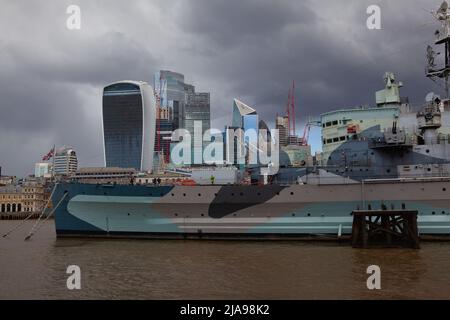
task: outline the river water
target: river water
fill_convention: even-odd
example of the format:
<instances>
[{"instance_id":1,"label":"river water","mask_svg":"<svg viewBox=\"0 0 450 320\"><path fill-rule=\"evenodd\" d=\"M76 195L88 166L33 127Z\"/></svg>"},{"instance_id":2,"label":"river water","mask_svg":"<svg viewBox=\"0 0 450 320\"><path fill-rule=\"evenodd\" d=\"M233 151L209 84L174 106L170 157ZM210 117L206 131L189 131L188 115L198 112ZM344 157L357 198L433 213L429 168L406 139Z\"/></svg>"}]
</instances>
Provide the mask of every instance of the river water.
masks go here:
<instances>
[{"instance_id":1,"label":"river water","mask_svg":"<svg viewBox=\"0 0 450 320\"><path fill-rule=\"evenodd\" d=\"M23 227L6 238L0 238L0 299L450 299L450 242L421 243L421 250L399 249L353 249L346 243L301 242L295 241L262 242L248 241L145 240L56 239L53 221L47 221L31 240L23 241L34 222L29 220ZM378 265L381 270L381 290L368 290L366 284L368 276L366 270L369 265ZM66 272L69 265L78 265L81 271L81 290L68 290L66 283L69 276ZM1 236L16 225L20 221L0 221Z\"/></svg>"}]
</instances>

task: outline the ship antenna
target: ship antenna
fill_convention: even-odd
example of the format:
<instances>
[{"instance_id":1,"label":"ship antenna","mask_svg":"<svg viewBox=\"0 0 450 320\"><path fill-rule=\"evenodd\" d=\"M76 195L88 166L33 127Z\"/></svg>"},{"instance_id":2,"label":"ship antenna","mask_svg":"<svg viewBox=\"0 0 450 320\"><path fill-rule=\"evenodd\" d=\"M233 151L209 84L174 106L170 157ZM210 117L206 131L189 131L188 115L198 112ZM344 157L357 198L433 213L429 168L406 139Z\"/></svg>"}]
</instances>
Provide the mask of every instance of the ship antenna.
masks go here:
<instances>
[{"instance_id":1,"label":"ship antenna","mask_svg":"<svg viewBox=\"0 0 450 320\"><path fill-rule=\"evenodd\" d=\"M427 57L428 63L426 71L426 76L432 80L441 79L444 81L445 87L445 96L447 100L449 97L449 87L450 63L450 14L448 5L446 1L443 2L437 11L432 13L436 20L440 22L441 26L440 30L436 30L435 35L436 39L435 41L435 45L445 45L445 63L444 67L438 67L435 63L435 59L436 53L430 45L427 46Z\"/></svg>"}]
</instances>

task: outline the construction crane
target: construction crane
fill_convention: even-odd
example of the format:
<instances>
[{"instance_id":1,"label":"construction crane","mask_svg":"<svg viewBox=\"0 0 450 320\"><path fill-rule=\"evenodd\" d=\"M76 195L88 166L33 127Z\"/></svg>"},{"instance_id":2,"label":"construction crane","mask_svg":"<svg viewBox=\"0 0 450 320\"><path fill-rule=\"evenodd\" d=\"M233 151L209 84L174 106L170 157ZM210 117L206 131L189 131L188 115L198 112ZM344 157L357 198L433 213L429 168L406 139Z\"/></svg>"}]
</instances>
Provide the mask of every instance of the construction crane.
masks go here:
<instances>
[{"instance_id":1,"label":"construction crane","mask_svg":"<svg viewBox=\"0 0 450 320\"><path fill-rule=\"evenodd\" d=\"M309 123L306 123L304 129L303 134L301 142L301 146L308 146L308 143L310 131L311 127Z\"/></svg>"},{"instance_id":2,"label":"construction crane","mask_svg":"<svg viewBox=\"0 0 450 320\"><path fill-rule=\"evenodd\" d=\"M301 141L301 145L304 146L308 146L309 144L309 136L311 128L311 126L316 126L320 127L321 126L321 122L319 121L313 121L309 120L305 125L302 138Z\"/></svg>"}]
</instances>

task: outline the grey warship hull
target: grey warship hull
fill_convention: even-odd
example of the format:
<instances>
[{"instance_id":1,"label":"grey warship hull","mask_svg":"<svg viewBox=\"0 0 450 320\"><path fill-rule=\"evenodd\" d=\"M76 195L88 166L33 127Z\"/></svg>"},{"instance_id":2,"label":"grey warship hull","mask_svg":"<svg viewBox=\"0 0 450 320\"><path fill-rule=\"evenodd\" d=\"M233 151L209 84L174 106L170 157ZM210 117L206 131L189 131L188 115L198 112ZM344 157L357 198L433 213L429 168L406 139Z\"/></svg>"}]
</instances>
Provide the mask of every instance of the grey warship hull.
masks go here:
<instances>
[{"instance_id":1,"label":"grey warship hull","mask_svg":"<svg viewBox=\"0 0 450 320\"><path fill-rule=\"evenodd\" d=\"M67 192L67 196L56 210L55 224L57 236L92 236L166 238L287 238L317 235L339 236L351 233L352 223L352 211L364 208L379 209L383 206L398 209L418 210L418 226L420 235L450 235L450 179L419 179L387 181L382 180L358 183L312 185L308 184L284 186L280 185L250 186L153 186L127 185L101 185L70 183L58 185L57 190L54 195L54 201L59 200Z\"/></svg>"}]
</instances>

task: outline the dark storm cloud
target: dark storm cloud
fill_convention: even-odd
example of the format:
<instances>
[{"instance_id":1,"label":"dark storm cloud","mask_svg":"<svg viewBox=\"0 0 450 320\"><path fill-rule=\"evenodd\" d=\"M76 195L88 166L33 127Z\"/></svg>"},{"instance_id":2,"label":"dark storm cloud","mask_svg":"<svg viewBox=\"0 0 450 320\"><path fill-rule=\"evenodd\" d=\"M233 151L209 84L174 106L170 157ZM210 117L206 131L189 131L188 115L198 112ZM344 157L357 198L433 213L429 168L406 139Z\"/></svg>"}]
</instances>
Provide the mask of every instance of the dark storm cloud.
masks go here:
<instances>
[{"instance_id":1,"label":"dark storm cloud","mask_svg":"<svg viewBox=\"0 0 450 320\"><path fill-rule=\"evenodd\" d=\"M16 16L21 18L21 22L8 21L11 34L5 33L0 41L1 48L0 101L0 165L4 168L3 172L19 175L33 173L33 166L52 145L71 145L79 151L81 165L102 165L100 112L102 87L108 83L123 79L150 79L150 69L157 65L147 47L121 31L120 28L107 30L105 32L83 33L70 32L65 27L65 11L66 5L42 7L31 4L28 8L19 2L15 8L9 7ZM31 20L26 13L30 8L37 16ZM55 9L59 9L57 17L52 14Z\"/></svg>"},{"instance_id":2,"label":"dark storm cloud","mask_svg":"<svg viewBox=\"0 0 450 320\"><path fill-rule=\"evenodd\" d=\"M141 76L148 76L147 68L156 64L151 55L146 48L125 34L118 32L110 32L99 36L86 39L81 37L66 43L60 43L64 50L60 50L54 54L47 56L45 50L40 49L31 51L24 48L16 48L14 55L19 61L26 61L23 70L26 73L38 76L44 79L56 79L60 82L90 84L103 86L106 81L116 81L117 79L134 78Z\"/></svg>"},{"instance_id":3,"label":"dark storm cloud","mask_svg":"<svg viewBox=\"0 0 450 320\"><path fill-rule=\"evenodd\" d=\"M211 43L220 44L223 50L231 49L241 42L248 40L252 41L257 40L265 42L265 39L274 39L281 36L281 34L289 25L296 24L297 26L306 25L315 21L315 15L303 2L286 0L276 1L255 0L241 1L236 0L226 1L193 0L195 1L184 1L183 14L180 18L180 25L188 31L196 34L200 36L206 36Z\"/></svg>"},{"instance_id":4,"label":"dark storm cloud","mask_svg":"<svg viewBox=\"0 0 450 320\"><path fill-rule=\"evenodd\" d=\"M235 2L211 1L192 1L185 5L188 13L181 23L187 30L204 39L202 44L209 47L217 58L208 65L208 70L229 83L235 96L247 98L247 103L256 105L261 115L271 120L277 112L281 114L291 80L297 81L298 114L304 118L310 114L315 115L334 108L348 107L374 103L374 91L383 88L382 77L385 71L394 71L398 78L406 82L411 93L419 94L421 99L424 93L418 93L415 87L427 84L423 77L425 40L430 40L432 28L423 27L423 21L430 21L431 15L421 8L426 7L419 2L381 2L383 30L370 31L366 27L366 9L373 1L305 2L292 1L278 2L271 6L264 1L249 1L237 6Z\"/></svg>"},{"instance_id":5,"label":"dark storm cloud","mask_svg":"<svg viewBox=\"0 0 450 320\"><path fill-rule=\"evenodd\" d=\"M102 165L101 118L101 91L103 86L113 81L128 79L151 81L152 74L159 69L168 69L184 73L187 81L195 84L198 90L211 92L213 124L219 127L230 121L232 99L236 97L257 108L262 118L271 124L275 115L284 111L289 85L296 80L297 121L305 121L307 115L315 116L333 109L374 103L374 91L383 88L382 78L384 71L392 71L406 84L403 93L419 103L428 91L440 90L424 77L425 49L437 27L427 10L437 9L441 1L377 1L382 11L382 30L369 31L366 27L366 8L373 3L369 0L313 1L272 1L258 0L236 1L201 0L143 1L0 1L0 113L0 164L7 172L19 175L32 172L32 166L53 143L71 145L79 151L81 165ZM69 4L79 4L82 12L82 30L70 31L65 28L66 8Z\"/></svg>"}]
</instances>

